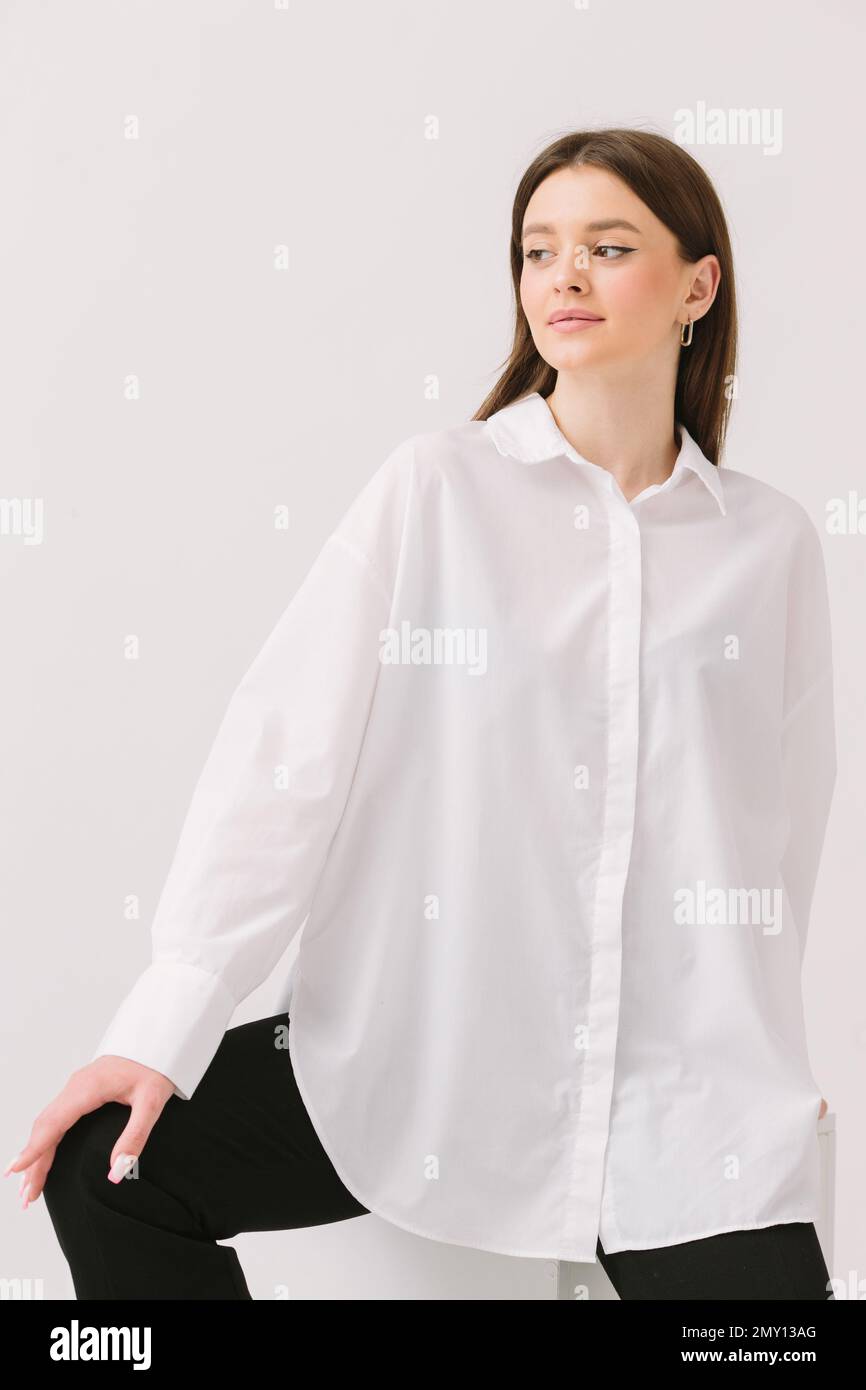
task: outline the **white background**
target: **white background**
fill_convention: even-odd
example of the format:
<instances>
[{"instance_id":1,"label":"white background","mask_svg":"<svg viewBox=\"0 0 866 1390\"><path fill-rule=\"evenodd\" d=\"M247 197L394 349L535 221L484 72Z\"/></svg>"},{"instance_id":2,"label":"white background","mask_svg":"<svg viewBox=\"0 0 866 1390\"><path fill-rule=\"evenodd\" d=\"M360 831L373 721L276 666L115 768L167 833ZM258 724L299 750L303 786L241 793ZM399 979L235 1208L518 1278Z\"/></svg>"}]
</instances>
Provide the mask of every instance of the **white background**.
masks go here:
<instances>
[{"instance_id":1,"label":"white background","mask_svg":"<svg viewBox=\"0 0 866 1390\"><path fill-rule=\"evenodd\" d=\"M4 961L0 1023L4 1068L1 1152L10 1158L27 1139L35 1115L91 1053L115 1008L149 958L149 924L195 782L230 694L341 514L391 448L406 436L471 418L510 348L510 205L522 169L545 144L572 128L629 125L674 136L679 110L757 108L781 124L781 149L767 154L760 143L687 144L715 181L731 225L742 319L738 391L724 464L758 476L801 500L822 530L828 501L866 487L863 459L864 196L861 170L863 9L855 0L735 0L728 4L467 0L273 5L273 0L25 1L0 5L1 497L43 499L42 543L0 534L2 910ZM866 1281L866 1209L863 1201L866 936L860 875L864 816L863 611L866 535L824 535L834 627L839 777L814 904L804 975L811 1066L837 1120L835 1278ZM236 1239L254 1297L333 1298L551 1298L549 1267L423 1241L370 1216L324 1228ZM42 1279L46 1298L71 1296L71 1282L42 1199L22 1213L14 1174L0 1191L0 1277ZM234 1016L237 1024L279 1008L286 964ZM124 917L127 896L139 896L139 920ZM273 527L278 506L290 509L287 530ZM137 661L124 656L130 634L141 643Z\"/></svg>"}]
</instances>

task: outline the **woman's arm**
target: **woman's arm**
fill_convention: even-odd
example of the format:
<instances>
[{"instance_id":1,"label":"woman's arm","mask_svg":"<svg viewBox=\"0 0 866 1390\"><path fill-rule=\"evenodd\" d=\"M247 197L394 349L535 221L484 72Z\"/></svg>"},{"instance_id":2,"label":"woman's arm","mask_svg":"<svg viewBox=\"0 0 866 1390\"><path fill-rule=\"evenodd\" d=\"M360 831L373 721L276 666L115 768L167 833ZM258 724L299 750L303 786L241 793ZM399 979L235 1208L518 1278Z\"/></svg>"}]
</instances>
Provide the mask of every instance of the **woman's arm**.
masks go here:
<instances>
[{"instance_id":1,"label":"woman's arm","mask_svg":"<svg viewBox=\"0 0 866 1390\"><path fill-rule=\"evenodd\" d=\"M237 1005L265 979L306 919L325 860L347 801L379 675L379 632L388 625L413 463L412 439L395 448L351 505L318 554L308 574L233 693L193 793L152 926L152 959L116 1012L87 1066L74 1073L58 1096L38 1116L27 1145L9 1166L32 1180L31 1200L38 1196L62 1134L82 1114L112 1099L131 1105L132 1115L114 1150L143 1143L168 1098L190 1099L215 1053Z\"/></svg>"},{"instance_id":2,"label":"woman's arm","mask_svg":"<svg viewBox=\"0 0 866 1390\"><path fill-rule=\"evenodd\" d=\"M804 956L809 926L811 906L837 774L831 622L825 564L820 534L805 512L795 546L789 582L783 723L781 736L784 789L790 819L788 838L780 867L799 940L800 959Z\"/></svg>"}]
</instances>

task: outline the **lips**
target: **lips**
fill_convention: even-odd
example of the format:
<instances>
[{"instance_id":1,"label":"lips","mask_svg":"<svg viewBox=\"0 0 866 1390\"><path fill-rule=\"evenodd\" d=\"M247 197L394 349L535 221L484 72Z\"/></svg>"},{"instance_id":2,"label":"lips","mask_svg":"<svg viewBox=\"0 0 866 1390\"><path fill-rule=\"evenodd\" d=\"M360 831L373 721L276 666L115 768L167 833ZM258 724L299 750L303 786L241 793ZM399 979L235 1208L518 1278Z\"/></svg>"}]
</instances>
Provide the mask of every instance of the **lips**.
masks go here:
<instances>
[{"instance_id":1,"label":"lips","mask_svg":"<svg viewBox=\"0 0 866 1390\"><path fill-rule=\"evenodd\" d=\"M600 325L604 320L600 318L571 316L562 316L550 321L549 325L552 331L559 335L574 335L588 331L592 327Z\"/></svg>"},{"instance_id":2,"label":"lips","mask_svg":"<svg viewBox=\"0 0 866 1390\"><path fill-rule=\"evenodd\" d=\"M577 319L585 321L594 322L602 321L600 317L585 311L558 311L549 318L549 325L566 320Z\"/></svg>"}]
</instances>

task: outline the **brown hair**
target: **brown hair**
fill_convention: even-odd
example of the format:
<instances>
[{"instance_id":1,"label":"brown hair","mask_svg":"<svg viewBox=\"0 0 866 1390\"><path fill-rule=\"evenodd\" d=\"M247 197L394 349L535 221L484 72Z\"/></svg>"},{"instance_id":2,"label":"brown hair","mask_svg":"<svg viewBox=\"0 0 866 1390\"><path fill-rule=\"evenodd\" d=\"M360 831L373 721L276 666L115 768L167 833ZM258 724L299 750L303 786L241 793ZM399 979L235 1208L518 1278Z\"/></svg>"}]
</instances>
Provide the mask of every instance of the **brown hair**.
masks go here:
<instances>
[{"instance_id":1,"label":"brown hair","mask_svg":"<svg viewBox=\"0 0 866 1390\"><path fill-rule=\"evenodd\" d=\"M472 419L481 420L533 390L546 397L554 389L557 373L538 353L519 297L523 261L521 236L526 207L537 186L556 170L589 165L604 169L621 178L677 238L679 256L689 263L711 253L719 259L722 277L710 310L693 327L693 342L681 349L675 395L675 419L682 422L707 458L717 465L722 454L731 401L726 388L735 371L737 346L737 319L732 250L724 212L710 178L700 164L678 144L661 135L628 127L574 132L561 137L541 151L524 172L514 197L510 254L516 316L513 347L499 379Z\"/></svg>"}]
</instances>

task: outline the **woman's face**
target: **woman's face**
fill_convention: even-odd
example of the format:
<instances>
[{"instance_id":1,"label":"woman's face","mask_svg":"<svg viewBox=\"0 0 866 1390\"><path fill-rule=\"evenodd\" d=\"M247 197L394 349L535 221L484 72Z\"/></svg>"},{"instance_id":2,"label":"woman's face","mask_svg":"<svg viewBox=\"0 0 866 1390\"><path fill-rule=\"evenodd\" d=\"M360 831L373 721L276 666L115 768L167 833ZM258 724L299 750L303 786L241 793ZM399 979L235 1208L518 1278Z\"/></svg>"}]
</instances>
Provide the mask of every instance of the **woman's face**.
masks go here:
<instances>
[{"instance_id":1,"label":"woman's face","mask_svg":"<svg viewBox=\"0 0 866 1390\"><path fill-rule=\"evenodd\" d=\"M635 363L659 353L676 357L680 350L680 330L687 311L694 320L702 316L712 303L720 271L718 260L712 255L690 265L677 256L675 236L619 178L599 168L585 166L560 170L547 177L534 191L524 216L520 297L540 357L556 370ZM597 315L600 321L574 328L556 328L550 316L570 308Z\"/></svg>"}]
</instances>

